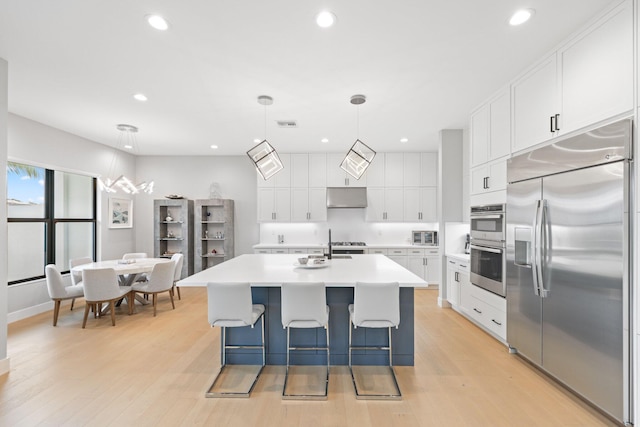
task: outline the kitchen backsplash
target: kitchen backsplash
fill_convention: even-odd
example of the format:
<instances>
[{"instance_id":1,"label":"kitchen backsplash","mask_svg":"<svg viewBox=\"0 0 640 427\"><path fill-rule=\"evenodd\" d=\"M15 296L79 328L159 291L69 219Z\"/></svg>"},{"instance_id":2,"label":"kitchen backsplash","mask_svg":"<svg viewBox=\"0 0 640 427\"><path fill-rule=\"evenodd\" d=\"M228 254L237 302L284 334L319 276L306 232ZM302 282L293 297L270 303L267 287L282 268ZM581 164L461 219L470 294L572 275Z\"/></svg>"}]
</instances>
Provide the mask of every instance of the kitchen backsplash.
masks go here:
<instances>
[{"instance_id":1,"label":"kitchen backsplash","mask_svg":"<svg viewBox=\"0 0 640 427\"><path fill-rule=\"evenodd\" d=\"M332 241L362 241L368 244L409 244L412 230L438 230L438 223L374 223L365 221L365 209L329 209L328 213L327 222L315 223L260 223L260 243L267 244L278 243L278 235L284 235L284 243L295 244L326 244L328 240L328 230L332 229Z\"/></svg>"}]
</instances>

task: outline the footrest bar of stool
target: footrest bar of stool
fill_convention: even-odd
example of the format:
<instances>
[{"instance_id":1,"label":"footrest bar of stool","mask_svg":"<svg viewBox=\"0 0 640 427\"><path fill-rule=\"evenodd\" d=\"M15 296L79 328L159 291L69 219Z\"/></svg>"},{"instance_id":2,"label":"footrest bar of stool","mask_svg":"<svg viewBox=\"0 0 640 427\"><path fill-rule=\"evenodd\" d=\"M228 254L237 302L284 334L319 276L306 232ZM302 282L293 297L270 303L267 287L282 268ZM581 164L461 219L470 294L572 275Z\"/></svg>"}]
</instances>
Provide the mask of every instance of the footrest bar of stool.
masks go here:
<instances>
[{"instance_id":1,"label":"footrest bar of stool","mask_svg":"<svg viewBox=\"0 0 640 427\"><path fill-rule=\"evenodd\" d=\"M388 365L376 366L368 366L356 365L349 367L356 395L356 399L361 400L402 400L402 396L398 384L393 367ZM388 376L390 377L386 382L385 389L381 390L375 389L375 387L367 387L364 385L358 385L359 382L354 374L354 368L358 369L375 370L388 370ZM376 375L368 374L361 376L365 379L371 381L376 378Z\"/></svg>"},{"instance_id":2,"label":"footrest bar of stool","mask_svg":"<svg viewBox=\"0 0 640 427\"><path fill-rule=\"evenodd\" d=\"M329 368L325 366L295 365L297 366L291 366L287 368L285 374L285 378L282 395L282 400L327 400L328 396ZM324 394L291 393L287 393L287 388L289 381L289 369L294 368L298 369L321 368L326 369L326 376L324 380ZM304 375L303 373L298 375Z\"/></svg>"},{"instance_id":3,"label":"footrest bar of stool","mask_svg":"<svg viewBox=\"0 0 640 427\"><path fill-rule=\"evenodd\" d=\"M248 398L256 383L265 365L223 365L220 369L213 382L205 394L205 398ZM225 387L224 384L226 377L234 377L233 385L240 383L240 387ZM246 376L245 381L238 381L237 376ZM252 368L258 372L249 372ZM251 384L246 384L247 381L251 381ZM242 386L244 382L244 387Z\"/></svg>"}]
</instances>

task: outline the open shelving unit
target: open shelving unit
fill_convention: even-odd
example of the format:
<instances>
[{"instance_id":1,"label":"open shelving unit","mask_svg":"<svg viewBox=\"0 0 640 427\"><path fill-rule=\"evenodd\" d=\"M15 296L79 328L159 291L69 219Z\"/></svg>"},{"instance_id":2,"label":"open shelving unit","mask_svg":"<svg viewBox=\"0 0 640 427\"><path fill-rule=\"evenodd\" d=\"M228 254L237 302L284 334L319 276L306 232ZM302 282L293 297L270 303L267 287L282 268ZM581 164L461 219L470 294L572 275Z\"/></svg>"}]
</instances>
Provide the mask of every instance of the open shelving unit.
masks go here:
<instances>
[{"instance_id":1,"label":"open shelving unit","mask_svg":"<svg viewBox=\"0 0 640 427\"><path fill-rule=\"evenodd\" d=\"M176 253L182 253L184 257L181 279L193 273L193 244L192 240L193 232L193 201L186 199L159 199L154 201L154 257L160 257L169 258Z\"/></svg>"},{"instance_id":2,"label":"open shelving unit","mask_svg":"<svg viewBox=\"0 0 640 427\"><path fill-rule=\"evenodd\" d=\"M195 200L194 231L193 239L195 246L194 272L198 272L223 262L234 257L234 201L229 199L202 199Z\"/></svg>"}]
</instances>

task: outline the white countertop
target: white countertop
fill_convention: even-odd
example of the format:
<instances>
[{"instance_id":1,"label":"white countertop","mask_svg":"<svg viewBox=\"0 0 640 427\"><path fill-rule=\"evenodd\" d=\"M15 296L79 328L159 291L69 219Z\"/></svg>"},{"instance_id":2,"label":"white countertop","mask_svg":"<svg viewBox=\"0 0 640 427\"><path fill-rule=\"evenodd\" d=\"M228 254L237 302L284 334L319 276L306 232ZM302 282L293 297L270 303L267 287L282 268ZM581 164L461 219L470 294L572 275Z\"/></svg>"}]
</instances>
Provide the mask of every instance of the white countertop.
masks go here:
<instances>
[{"instance_id":1,"label":"white countertop","mask_svg":"<svg viewBox=\"0 0 640 427\"><path fill-rule=\"evenodd\" d=\"M358 255L350 259L335 259L325 261L326 265L321 268L306 268L296 267L299 255L293 254L245 254L195 274L177 282L177 286L186 287L203 287L209 282L227 282L236 283L249 282L253 286L264 286L268 287L279 286L283 283L306 282L324 282L327 287L353 287L356 282L398 282L403 287L426 288L428 283L408 270L383 255Z\"/></svg>"},{"instance_id":2,"label":"white countertop","mask_svg":"<svg viewBox=\"0 0 640 427\"><path fill-rule=\"evenodd\" d=\"M464 262L469 262L470 260L470 256L469 254L459 253L447 253L445 256L447 257L454 258L457 260Z\"/></svg>"},{"instance_id":3,"label":"white countertop","mask_svg":"<svg viewBox=\"0 0 640 427\"><path fill-rule=\"evenodd\" d=\"M417 248L422 249L439 249L439 246L416 245L406 244L368 244L365 246L346 246L332 245L333 248L345 249L356 248L354 249L381 248L400 248L413 249ZM253 249L262 249L285 248L290 248L294 249L299 248L310 248L312 249L321 248L327 249L327 244L322 244L318 243L314 244L294 244L284 243L280 244L276 243L269 244L263 243L253 245Z\"/></svg>"}]
</instances>

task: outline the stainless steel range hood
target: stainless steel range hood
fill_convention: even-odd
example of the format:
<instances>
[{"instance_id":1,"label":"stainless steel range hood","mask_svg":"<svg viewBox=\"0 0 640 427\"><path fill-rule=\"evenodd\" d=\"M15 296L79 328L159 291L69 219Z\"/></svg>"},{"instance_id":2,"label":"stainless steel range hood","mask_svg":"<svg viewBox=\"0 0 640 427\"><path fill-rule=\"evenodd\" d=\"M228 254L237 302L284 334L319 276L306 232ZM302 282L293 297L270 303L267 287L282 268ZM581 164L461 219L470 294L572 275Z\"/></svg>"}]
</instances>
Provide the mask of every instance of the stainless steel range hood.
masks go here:
<instances>
[{"instance_id":1,"label":"stainless steel range hood","mask_svg":"<svg viewBox=\"0 0 640 427\"><path fill-rule=\"evenodd\" d=\"M327 187L327 208L367 208L367 195L365 187Z\"/></svg>"}]
</instances>

